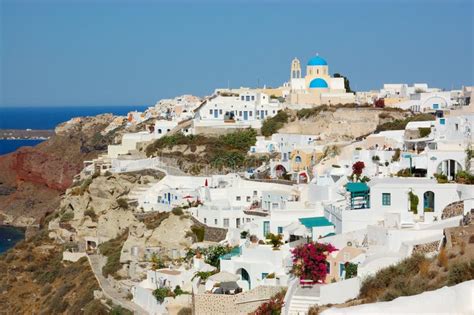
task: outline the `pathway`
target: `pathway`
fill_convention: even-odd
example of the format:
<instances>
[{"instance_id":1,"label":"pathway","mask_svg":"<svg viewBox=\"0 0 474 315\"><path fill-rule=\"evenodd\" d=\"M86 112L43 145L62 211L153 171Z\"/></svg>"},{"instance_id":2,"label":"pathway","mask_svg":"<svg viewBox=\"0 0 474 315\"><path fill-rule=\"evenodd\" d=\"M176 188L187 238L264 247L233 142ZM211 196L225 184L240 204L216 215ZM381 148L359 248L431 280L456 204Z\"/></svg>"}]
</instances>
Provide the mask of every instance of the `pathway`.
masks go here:
<instances>
[{"instance_id":1,"label":"pathway","mask_svg":"<svg viewBox=\"0 0 474 315\"><path fill-rule=\"evenodd\" d=\"M132 302L121 295L109 282L102 274L102 268L104 264L104 256L98 255L89 255L87 256L93 272L105 297L110 299L115 304L127 309L131 311L137 315L144 315L149 314L145 310L138 305Z\"/></svg>"}]
</instances>

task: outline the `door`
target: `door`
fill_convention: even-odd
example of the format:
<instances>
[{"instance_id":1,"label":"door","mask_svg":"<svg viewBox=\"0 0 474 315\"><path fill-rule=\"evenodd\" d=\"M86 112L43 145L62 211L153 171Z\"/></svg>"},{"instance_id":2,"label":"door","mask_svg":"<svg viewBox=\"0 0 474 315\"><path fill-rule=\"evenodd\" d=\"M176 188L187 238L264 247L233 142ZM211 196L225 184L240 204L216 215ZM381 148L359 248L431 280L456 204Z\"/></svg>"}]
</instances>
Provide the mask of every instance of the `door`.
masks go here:
<instances>
[{"instance_id":1,"label":"door","mask_svg":"<svg viewBox=\"0 0 474 315\"><path fill-rule=\"evenodd\" d=\"M270 222L268 221L264 221L263 224L263 234L265 238L266 236L270 231Z\"/></svg>"},{"instance_id":2,"label":"door","mask_svg":"<svg viewBox=\"0 0 474 315\"><path fill-rule=\"evenodd\" d=\"M215 109L214 112L214 118L218 118L218 114L219 114L217 109Z\"/></svg>"},{"instance_id":3,"label":"door","mask_svg":"<svg viewBox=\"0 0 474 315\"><path fill-rule=\"evenodd\" d=\"M240 218L236 218L236 228L240 228L240 224L241 220Z\"/></svg>"},{"instance_id":4,"label":"door","mask_svg":"<svg viewBox=\"0 0 474 315\"><path fill-rule=\"evenodd\" d=\"M248 111L244 111L243 114L244 112L244 120L248 120Z\"/></svg>"}]
</instances>

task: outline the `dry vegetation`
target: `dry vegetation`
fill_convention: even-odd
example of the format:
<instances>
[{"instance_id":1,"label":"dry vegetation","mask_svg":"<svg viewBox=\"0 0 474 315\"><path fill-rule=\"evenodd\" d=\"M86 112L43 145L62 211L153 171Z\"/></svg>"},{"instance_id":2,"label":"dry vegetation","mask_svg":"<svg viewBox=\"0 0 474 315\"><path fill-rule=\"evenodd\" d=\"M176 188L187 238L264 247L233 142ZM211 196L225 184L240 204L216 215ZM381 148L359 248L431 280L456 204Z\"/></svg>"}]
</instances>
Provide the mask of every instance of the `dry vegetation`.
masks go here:
<instances>
[{"instance_id":1,"label":"dry vegetation","mask_svg":"<svg viewBox=\"0 0 474 315\"><path fill-rule=\"evenodd\" d=\"M12 249L0 256L0 313L4 311L8 314L31 314L32 310L36 310L36 314L94 314L82 311L93 301L93 290L100 289L85 257L74 263L62 262L62 246L55 244L47 238L47 231L43 230L32 239L27 242L23 241L19 243Z\"/></svg>"},{"instance_id":2,"label":"dry vegetation","mask_svg":"<svg viewBox=\"0 0 474 315\"><path fill-rule=\"evenodd\" d=\"M390 301L401 296L407 296L419 294L425 291L435 290L447 286L451 286L466 281L474 279L474 237L472 237L474 230L474 225L466 227L461 227L450 229L448 233L451 234L452 244L442 248L435 257L429 258L421 254L415 254L395 265L380 270L376 274L365 279L362 284L359 296L358 298L339 305L331 305L315 306L311 308L309 315L315 315L330 307L345 307L382 301Z\"/></svg>"}]
</instances>

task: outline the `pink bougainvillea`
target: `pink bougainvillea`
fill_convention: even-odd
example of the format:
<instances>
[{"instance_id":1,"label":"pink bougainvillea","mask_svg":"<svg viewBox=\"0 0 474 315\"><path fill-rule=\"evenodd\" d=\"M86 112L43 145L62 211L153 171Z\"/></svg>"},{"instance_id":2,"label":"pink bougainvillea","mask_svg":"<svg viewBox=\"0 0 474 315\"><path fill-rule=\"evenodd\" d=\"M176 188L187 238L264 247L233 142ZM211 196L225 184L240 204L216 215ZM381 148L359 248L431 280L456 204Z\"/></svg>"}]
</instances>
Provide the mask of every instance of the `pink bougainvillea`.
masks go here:
<instances>
[{"instance_id":1,"label":"pink bougainvillea","mask_svg":"<svg viewBox=\"0 0 474 315\"><path fill-rule=\"evenodd\" d=\"M314 242L304 244L300 245L292 250L292 262L293 260L292 274L293 274L303 280L311 280L315 282L324 282L328 272L326 261L327 255L337 250L333 245Z\"/></svg>"}]
</instances>

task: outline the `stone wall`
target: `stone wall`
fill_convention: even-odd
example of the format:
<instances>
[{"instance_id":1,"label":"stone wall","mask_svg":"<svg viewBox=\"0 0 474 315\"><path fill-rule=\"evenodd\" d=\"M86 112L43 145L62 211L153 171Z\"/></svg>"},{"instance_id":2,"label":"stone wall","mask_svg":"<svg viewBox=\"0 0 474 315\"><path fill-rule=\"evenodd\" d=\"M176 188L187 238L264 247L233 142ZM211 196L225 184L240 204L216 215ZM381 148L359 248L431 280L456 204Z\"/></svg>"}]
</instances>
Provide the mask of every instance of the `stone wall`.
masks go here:
<instances>
[{"instance_id":1,"label":"stone wall","mask_svg":"<svg viewBox=\"0 0 474 315\"><path fill-rule=\"evenodd\" d=\"M459 202L454 202L450 204L445 207L442 213L441 219L445 219L457 216L459 216L463 215L464 211L464 201L457 201Z\"/></svg>"},{"instance_id":2,"label":"stone wall","mask_svg":"<svg viewBox=\"0 0 474 315\"><path fill-rule=\"evenodd\" d=\"M278 286L260 286L249 291L234 295L206 294L196 294L194 297L194 307L195 315L222 314L247 314L256 310L261 304L269 299L274 295L284 289L284 287Z\"/></svg>"},{"instance_id":3,"label":"stone wall","mask_svg":"<svg viewBox=\"0 0 474 315\"><path fill-rule=\"evenodd\" d=\"M424 254L435 252L438 250L440 241L435 241L427 243L423 244L420 244L414 245L413 250L413 254L417 253Z\"/></svg>"}]
</instances>

